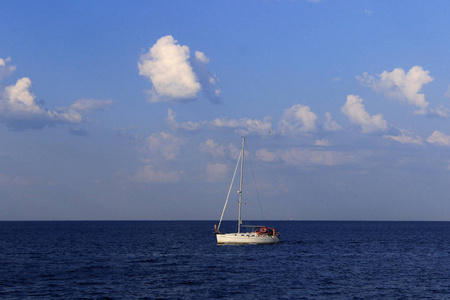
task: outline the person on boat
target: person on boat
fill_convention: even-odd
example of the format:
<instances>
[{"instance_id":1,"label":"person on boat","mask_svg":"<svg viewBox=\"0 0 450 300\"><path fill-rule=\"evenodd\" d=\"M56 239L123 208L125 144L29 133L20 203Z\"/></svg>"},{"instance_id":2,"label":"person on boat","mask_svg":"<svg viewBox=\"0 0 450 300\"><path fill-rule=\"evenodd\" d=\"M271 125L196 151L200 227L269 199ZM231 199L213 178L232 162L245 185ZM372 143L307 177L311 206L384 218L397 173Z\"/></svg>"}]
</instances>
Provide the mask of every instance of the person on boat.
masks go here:
<instances>
[{"instance_id":1,"label":"person on boat","mask_svg":"<svg viewBox=\"0 0 450 300\"><path fill-rule=\"evenodd\" d=\"M218 232L217 225L218 224L214 224L214 232L217 234L221 232L219 230Z\"/></svg>"}]
</instances>

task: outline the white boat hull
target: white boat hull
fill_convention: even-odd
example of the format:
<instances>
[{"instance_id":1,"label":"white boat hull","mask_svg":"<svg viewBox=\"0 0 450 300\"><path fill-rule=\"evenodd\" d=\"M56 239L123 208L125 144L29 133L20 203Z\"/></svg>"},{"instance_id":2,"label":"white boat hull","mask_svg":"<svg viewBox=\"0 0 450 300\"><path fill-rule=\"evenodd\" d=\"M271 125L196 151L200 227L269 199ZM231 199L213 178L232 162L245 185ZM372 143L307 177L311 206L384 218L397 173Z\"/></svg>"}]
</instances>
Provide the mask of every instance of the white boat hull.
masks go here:
<instances>
[{"instance_id":1,"label":"white boat hull","mask_svg":"<svg viewBox=\"0 0 450 300\"><path fill-rule=\"evenodd\" d=\"M274 244L279 242L281 240L277 236L261 235L257 235L254 233L229 233L225 234L216 234L218 244Z\"/></svg>"}]
</instances>

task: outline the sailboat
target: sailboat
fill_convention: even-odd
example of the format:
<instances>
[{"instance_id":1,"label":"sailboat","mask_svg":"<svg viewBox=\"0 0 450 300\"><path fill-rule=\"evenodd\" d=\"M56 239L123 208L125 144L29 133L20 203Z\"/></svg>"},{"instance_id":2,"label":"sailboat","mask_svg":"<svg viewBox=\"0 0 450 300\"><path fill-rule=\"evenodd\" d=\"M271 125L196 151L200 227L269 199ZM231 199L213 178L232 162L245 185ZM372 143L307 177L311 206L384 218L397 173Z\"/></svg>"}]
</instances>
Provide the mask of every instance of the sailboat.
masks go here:
<instances>
[{"instance_id":1,"label":"sailboat","mask_svg":"<svg viewBox=\"0 0 450 300\"><path fill-rule=\"evenodd\" d=\"M218 226L214 225L214 232L215 232L218 244L274 244L280 242L279 234L274 227L247 225L243 225L241 215L242 193L243 181L244 159L245 136L242 139L242 149L236 165L235 171L232 180ZM240 162L240 187L238 192L239 196L238 208L238 228L236 233L221 233L220 228L227 205L230 194L239 165ZM244 228L248 229L244 233L240 230Z\"/></svg>"}]
</instances>

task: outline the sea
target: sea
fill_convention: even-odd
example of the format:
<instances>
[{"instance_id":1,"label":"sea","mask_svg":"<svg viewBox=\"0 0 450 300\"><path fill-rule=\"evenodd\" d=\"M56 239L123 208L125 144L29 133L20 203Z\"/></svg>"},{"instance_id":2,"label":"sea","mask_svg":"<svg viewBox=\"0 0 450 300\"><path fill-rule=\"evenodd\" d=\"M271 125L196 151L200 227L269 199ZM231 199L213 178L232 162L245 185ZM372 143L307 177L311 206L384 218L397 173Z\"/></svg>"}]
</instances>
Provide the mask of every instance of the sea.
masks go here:
<instances>
[{"instance_id":1,"label":"sea","mask_svg":"<svg viewBox=\"0 0 450 300\"><path fill-rule=\"evenodd\" d=\"M35 221L29 222L0 222L0 299L255 299L450 299L450 222L392 222L266 221L261 225L275 226L281 235L281 243L269 245L217 245L213 231L214 221ZM224 221L221 232L236 230L236 222ZM256 226L263 222L251 222Z\"/></svg>"}]
</instances>

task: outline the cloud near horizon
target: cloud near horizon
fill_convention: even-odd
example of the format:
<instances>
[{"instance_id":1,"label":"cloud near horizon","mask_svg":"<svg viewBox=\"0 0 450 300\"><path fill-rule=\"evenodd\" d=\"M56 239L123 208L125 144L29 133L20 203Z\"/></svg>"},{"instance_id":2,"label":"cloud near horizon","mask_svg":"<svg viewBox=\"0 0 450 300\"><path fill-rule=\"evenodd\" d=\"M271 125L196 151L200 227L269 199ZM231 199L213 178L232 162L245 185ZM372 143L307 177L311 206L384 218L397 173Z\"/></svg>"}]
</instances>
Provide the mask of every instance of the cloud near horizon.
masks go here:
<instances>
[{"instance_id":1,"label":"cloud near horizon","mask_svg":"<svg viewBox=\"0 0 450 300\"><path fill-rule=\"evenodd\" d=\"M269 131L271 131L272 127L272 123L270 122L271 118L269 117L264 117L264 119L262 120L246 118L242 118L238 120L235 119L217 118L211 122L209 122L209 125L214 128L229 128L234 129L234 131L240 134L245 136L253 134L261 136L265 136L269 135Z\"/></svg>"},{"instance_id":2,"label":"cloud near horizon","mask_svg":"<svg viewBox=\"0 0 450 300\"><path fill-rule=\"evenodd\" d=\"M180 152L180 148L184 142L182 139L175 136L170 133L164 132L158 132L160 133L155 133L147 137L144 141L143 150L144 154L142 158L143 165L139 166L134 176L131 177L132 180L137 182L154 183L174 182L178 182L183 172L179 171L168 170L166 163L168 161L172 161L177 157Z\"/></svg>"},{"instance_id":3,"label":"cloud near horizon","mask_svg":"<svg viewBox=\"0 0 450 300\"><path fill-rule=\"evenodd\" d=\"M147 164L147 165L139 167L133 179L133 180L137 182L154 183L161 183L178 182L182 172L178 171L165 171L160 169L159 167L152 164Z\"/></svg>"},{"instance_id":4,"label":"cloud near horizon","mask_svg":"<svg viewBox=\"0 0 450 300\"><path fill-rule=\"evenodd\" d=\"M355 161L353 155L338 151L305 149L297 147L295 148L281 149L271 152L266 149L261 149L256 152L255 155L257 159L267 162L273 162L282 161L286 164L291 166L304 167L314 165L334 166L351 163Z\"/></svg>"},{"instance_id":5,"label":"cloud near horizon","mask_svg":"<svg viewBox=\"0 0 450 300\"><path fill-rule=\"evenodd\" d=\"M227 178L228 168L226 164L218 163L208 163L205 168L206 169L206 173L207 179L209 182L215 182L222 179Z\"/></svg>"},{"instance_id":6,"label":"cloud near horizon","mask_svg":"<svg viewBox=\"0 0 450 300\"><path fill-rule=\"evenodd\" d=\"M26 186L31 184L34 182L39 181L35 178L19 176L10 176L0 173L0 188L2 185L7 186Z\"/></svg>"},{"instance_id":7,"label":"cloud near horizon","mask_svg":"<svg viewBox=\"0 0 450 300\"><path fill-rule=\"evenodd\" d=\"M180 151L180 147L183 143L183 140L175 136L170 133L163 132L159 132L151 135L147 137L146 142L146 146L152 158L163 158L166 160L172 160L178 155Z\"/></svg>"}]
</instances>

